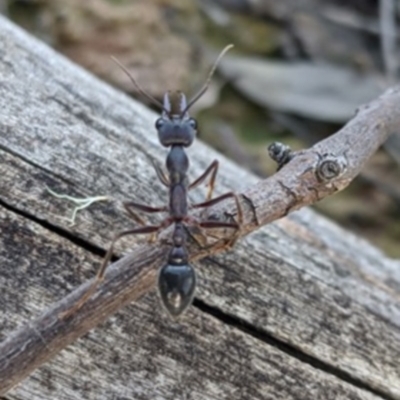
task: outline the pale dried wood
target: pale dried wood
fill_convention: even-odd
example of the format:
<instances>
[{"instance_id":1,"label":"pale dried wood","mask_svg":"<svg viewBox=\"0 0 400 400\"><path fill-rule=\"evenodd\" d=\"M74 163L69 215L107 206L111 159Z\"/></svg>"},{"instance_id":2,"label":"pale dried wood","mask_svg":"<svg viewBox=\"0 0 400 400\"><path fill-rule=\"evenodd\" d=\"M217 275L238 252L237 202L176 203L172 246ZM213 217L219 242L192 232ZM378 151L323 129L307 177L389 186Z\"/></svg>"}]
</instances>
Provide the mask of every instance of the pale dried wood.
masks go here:
<instances>
[{"instance_id":1,"label":"pale dried wood","mask_svg":"<svg viewBox=\"0 0 400 400\"><path fill-rule=\"evenodd\" d=\"M95 343L84 341L72 346L48 366L43 367L8 394L8 398L108 398L112 395L139 398L308 398L400 398L399 367L399 263L386 258L378 251L308 210L303 211L262 229L237 245L234 251L202 261L197 304L178 324L172 323L158 310L155 298L133 305L110 320L107 331L94 331ZM0 296L4 336L43 307L44 296L53 293L51 301L62 297L61 288L71 290L80 269L87 270L95 259L92 253L105 248L114 232L131 224L109 206L97 205L80 217L77 226L71 228L52 214L66 213L66 205L51 198L44 190L44 184L74 195L112 194L117 200L130 198L156 204L165 201L165 191L155 180L148 156L162 159L165 153L158 145L153 128L154 115L71 64L1 19L1 150L0 202L10 211L5 212L2 237L16 239L3 239L3 252L0 270L2 287L12 286L8 295ZM219 192L257 182L255 178L199 143L191 151L194 177L215 157L222 161ZM276 207L257 214L263 223L282 214L294 201L279 184L279 173L268 191L262 191L262 197L253 195L258 213L264 202L273 200ZM395 91L389 95L388 108L378 102L370 107L379 117L373 128L352 124L353 133L362 128L371 133L394 127L398 117L389 99L399 93ZM371 148L356 141L349 150L348 160L356 162L338 184L340 189L346 185L363 165L356 152L373 151L380 143L375 139ZM295 183L305 172L302 168L316 160L307 154L286 166ZM343 145L340 135L324 144L333 150ZM25 237L26 225L39 235ZM79 246L73 246L65 237L79 238ZM204 195L198 190L192 197L198 200ZM125 241L125 249L139 241ZM147 269L154 281L154 265ZM306 190L303 199L314 201ZM234 351L238 354L233 363L230 357ZM46 337L42 347L51 347ZM249 231L255 224L248 220ZM138 251L148 251L144 245Z\"/></svg>"}]
</instances>

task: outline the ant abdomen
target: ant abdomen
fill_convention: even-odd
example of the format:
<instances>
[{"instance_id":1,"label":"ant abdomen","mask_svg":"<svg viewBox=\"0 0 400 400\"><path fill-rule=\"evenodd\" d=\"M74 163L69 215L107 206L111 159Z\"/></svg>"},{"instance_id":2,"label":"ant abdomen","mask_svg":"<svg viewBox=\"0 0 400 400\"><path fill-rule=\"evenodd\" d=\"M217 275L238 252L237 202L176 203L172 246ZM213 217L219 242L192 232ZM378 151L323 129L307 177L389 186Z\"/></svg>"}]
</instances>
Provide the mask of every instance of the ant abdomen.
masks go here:
<instances>
[{"instance_id":1,"label":"ant abdomen","mask_svg":"<svg viewBox=\"0 0 400 400\"><path fill-rule=\"evenodd\" d=\"M160 269L158 280L158 288L161 300L167 312L174 318L179 317L190 305L194 296L196 284L196 276L194 268L190 264L178 265L166 264Z\"/></svg>"}]
</instances>

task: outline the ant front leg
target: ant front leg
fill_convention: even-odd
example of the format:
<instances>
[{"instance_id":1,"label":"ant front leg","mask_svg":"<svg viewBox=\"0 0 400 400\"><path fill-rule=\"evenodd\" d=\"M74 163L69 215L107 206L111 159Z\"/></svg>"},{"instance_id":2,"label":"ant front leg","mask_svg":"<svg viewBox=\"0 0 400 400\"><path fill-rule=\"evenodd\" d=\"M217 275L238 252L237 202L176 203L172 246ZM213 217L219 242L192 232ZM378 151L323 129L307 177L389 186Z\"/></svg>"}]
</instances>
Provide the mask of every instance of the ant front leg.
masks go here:
<instances>
[{"instance_id":1,"label":"ant front leg","mask_svg":"<svg viewBox=\"0 0 400 400\"><path fill-rule=\"evenodd\" d=\"M151 162L156 172L157 176L161 182L164 186L168 187L170 186L170 182L168 177L163 170L156 162L156 161L151 158Z\"/></svg>"},{"instance_id":2,"label":"ant front leg","mask_svg":"<svg viewBox=\"0 0 400 400\"><path fill-rule=\"evenodd\" d=\"M65 319L71 316L79 310L88 300L93 294L97 288L104 278L105 272L107 268L113 253L114 247L117 241L123 237L131 235L155 233L171 224L171 220L167 219L162 224L154 226L146 226L125 231L119 233L114 237L103 261L90 287L86 292L72 308L60 314L60 318Z\"/></svg>"},{"instance_id":3,"label":"ant front leg","mask_svg":"<svg viewBox=\"0 0 400 400\"><path fill-rule=\"evenodd\" d=\"M204 173L193 182L189 185L189 190L196 188L198 186L211 174L211 177L209 182L207 186L208 186L208 191L206 199L206 201L210 200L212 197L213 192L215 184L215 181L219 166L219 164L218 160L214 160L204 172Z\"/></svg>"}]
</instances>

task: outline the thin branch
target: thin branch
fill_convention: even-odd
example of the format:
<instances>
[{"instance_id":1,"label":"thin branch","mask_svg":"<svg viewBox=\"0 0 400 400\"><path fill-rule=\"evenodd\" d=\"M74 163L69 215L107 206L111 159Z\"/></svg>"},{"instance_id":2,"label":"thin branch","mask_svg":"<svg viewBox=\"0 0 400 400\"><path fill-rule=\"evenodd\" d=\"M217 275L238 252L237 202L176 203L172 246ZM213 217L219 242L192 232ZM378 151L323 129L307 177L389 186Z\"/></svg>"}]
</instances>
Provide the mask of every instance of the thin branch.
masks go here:
<instances>
[{"instance_id":1,"label":"thin branch","mask_svg":"<svg viewBox=\"0 0 400 400\"><path fill-rule=\"evenodd\" d=\"M354 118L340 131L309 149L292 154L289 161L273 176L260 182L241 194L241 200L244 210L244 222L239 236L244 236L264 225L284 216L289 212L311 204L346 187L360 171L366 162L391 133L396 131L400 125L400 86L386 91L382 96L369 104L359 108ZM4 394L26 377L42 364L52 358L64 348L127 304L137 300L154 287L158 270L163 261L167 247L165 242L168 237L169 231L162 233L158 244L144 246L110 266L103 283L89 301L69 319L60 319L59 315L73 306L89 287L90 281L81 286L65 298L55 304L33 321L12 334L0 346L0 396ZM194 243L190 243L189 250L193 260L200 259L210 254L215 254L224 250L223 241L219 240L208 250L201 249ZM219 206L212 207L208 213L219 216L235 213L234 202L228 201ZM219 238L226 237L227 233L219 231L214 233Z\"/></svg>"},{"instance_id":2,"label":"thin branch","mask_svg":"<svg viewBox=\"0 0 400 400\"><path fill-rule=\"evenodd\" d=\"M382 58L384 66L386 81L388 86L395 84L397 78L399 63L397 47L396 22L396 0L379 0L379 10L380 34ZM394 135L388 139L384 145L385 149L388 153L396 162L400 164L400 135L398 130L396 135Z\"/></svg>"}]
</instances>

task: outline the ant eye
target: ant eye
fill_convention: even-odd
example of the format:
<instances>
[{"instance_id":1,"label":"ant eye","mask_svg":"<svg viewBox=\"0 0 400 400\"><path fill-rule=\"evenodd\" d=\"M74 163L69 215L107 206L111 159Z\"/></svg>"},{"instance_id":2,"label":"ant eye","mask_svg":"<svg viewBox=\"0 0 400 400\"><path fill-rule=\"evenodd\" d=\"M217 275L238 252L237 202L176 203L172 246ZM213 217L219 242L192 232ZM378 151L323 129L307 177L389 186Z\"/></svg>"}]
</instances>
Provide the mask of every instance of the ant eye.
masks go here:
<instances>
[{"instance_id":1,"label":"ant eye","mask_svg":"<svg viewBox=\"0 0 400 400\"><path fill-rule=\"evenodd\" d=\"M191 128L195 130L197 129L197 122L194 118L190 118L188 122Z\"/></svg>"},{"instance_id":2,"label":"ant eye","mask_svg":"<svg viewBox=\"0 0 400 400\"><path fill-rule=\"evenodd\" d=\"M164 124L165 120L164 122L163 118L158 118L155 123L155 128L158 130L160 130Z\"/></svg>"}]
</instances>

